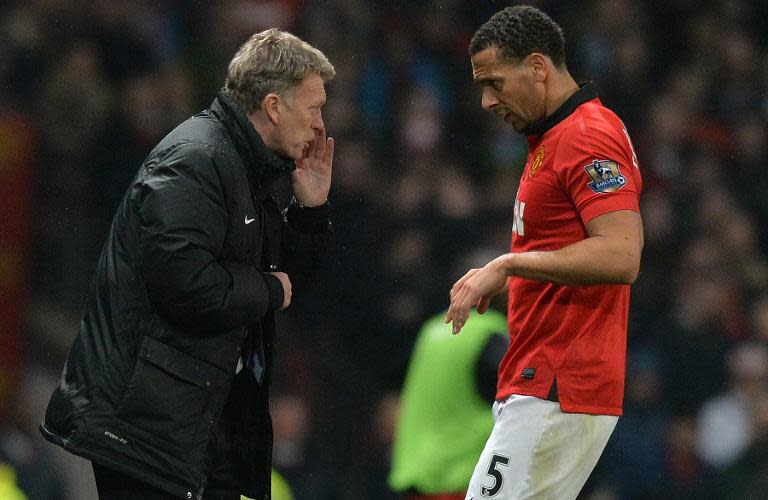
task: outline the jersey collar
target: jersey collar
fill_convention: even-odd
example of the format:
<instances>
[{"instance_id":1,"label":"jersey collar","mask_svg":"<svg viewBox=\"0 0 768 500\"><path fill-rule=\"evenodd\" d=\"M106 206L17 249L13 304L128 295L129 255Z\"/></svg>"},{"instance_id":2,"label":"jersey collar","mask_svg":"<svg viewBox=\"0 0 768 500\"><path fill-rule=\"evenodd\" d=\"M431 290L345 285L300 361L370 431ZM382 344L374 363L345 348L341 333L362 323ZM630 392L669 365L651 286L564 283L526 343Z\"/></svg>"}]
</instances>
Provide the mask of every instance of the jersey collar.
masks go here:
<instances>
[{"instance_id":1,"label":"jersey collar","mask_svg":"<svg viewBox=\"0 0 768 500\"><path fill-rule=\"evenodd\" d=\"M523 133L528 136L540 136L572 114L578 106L588 101L598 97L596 86L590 81L579 85L579 89L571 96L554 112L540 121L526 128Z\"/></svg>"}]
</instances>

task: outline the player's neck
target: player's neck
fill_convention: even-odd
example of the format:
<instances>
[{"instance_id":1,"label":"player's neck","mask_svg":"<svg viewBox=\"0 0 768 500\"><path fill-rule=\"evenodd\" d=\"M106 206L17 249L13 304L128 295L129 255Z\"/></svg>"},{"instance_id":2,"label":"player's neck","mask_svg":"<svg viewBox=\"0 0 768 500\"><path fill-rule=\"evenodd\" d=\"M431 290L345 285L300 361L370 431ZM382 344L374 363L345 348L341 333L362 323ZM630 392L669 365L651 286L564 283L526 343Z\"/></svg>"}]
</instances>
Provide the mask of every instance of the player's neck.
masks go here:
<instances>
[{"instance_id":1,"label":"player's neck","mask_svg":"<svg viewBox=\"0 0 768 500\"><path fill-rule=\"evenodd\" d=\"M546 108L546 116L549 116L553 113L579 89L578 85L566 69L561 72L556 72L547 93Z\"/></svg>"}]
</instances>

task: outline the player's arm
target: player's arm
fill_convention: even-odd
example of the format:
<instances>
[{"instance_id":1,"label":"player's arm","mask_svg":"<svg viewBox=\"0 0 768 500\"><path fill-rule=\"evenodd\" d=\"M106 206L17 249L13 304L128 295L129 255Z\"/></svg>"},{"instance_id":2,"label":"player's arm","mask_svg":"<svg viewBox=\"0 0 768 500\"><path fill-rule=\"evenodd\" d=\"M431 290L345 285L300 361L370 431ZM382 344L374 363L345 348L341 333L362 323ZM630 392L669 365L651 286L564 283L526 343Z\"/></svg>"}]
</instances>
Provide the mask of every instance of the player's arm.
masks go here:
<instances>
[{"instance_id":1,"label":"player's arm","mask_svg":"<svg viewBox=\"0 0 768 500\"><path fill-rule=\"evenodd\" d=\"M587 238L558 250L545 252L508 253L494 260L489 265L498 266L505 275L575 286L609 283L614 284L632 284L638 275L643 244L642 224L640 214L630 210L617 210L596 217L585 224Z\"/></svg>"},{"instance_id":2,"label":"player's arm","mask_svg":"<svg viewBox=\"0 0 768 500\"><path fill-rule=\"evenodd\" d=\"M510 276L574 286L609 283L616 284L632 284L638 275L643 241L642 224L640 214L632 210L616 210L595 217L585 224L587 238L555 251L539 251L519 253L508 253L496 258L480 269L472 269L454 285L451 291L451 301L445 322L453 322L453 333L458 333L467 321L469 308L476 306L478 312L482 314L487 310L492 298L504 289Z\"/></svg>"}]
</instances>

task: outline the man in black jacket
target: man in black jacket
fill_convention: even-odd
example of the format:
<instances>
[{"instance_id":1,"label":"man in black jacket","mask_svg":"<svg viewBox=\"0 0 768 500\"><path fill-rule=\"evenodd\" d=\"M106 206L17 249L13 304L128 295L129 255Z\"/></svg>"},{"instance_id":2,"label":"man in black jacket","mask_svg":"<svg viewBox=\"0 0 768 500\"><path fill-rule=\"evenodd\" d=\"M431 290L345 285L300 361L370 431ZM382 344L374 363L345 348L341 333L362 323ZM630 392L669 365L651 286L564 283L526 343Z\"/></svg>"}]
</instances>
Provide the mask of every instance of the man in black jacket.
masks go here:
<instances>
[{"instance_id":1,"label":"man in black jacket","mask_svg":"<svg viewBox=\"0 0 768 500\"><path fill-rule=\"evenodd\" d=\"M330 187L334 140L326 137L321 108L325 101L324 83L334 77L334 68L320 51L289 33L273 29L251 36L230 62L225 86L209 108L181 124L158 144L144 162L119 207L100 258L80 328L40 430L46 439L92 461L101 499L239 499L241 493L259 499L270 497L272 434L268 403L275 312L289 306L293 293L320 265L330 233L327 198ZM275 182L290 175L294 198L284 211L277 200Z\"/></svg>"}]
</instances>

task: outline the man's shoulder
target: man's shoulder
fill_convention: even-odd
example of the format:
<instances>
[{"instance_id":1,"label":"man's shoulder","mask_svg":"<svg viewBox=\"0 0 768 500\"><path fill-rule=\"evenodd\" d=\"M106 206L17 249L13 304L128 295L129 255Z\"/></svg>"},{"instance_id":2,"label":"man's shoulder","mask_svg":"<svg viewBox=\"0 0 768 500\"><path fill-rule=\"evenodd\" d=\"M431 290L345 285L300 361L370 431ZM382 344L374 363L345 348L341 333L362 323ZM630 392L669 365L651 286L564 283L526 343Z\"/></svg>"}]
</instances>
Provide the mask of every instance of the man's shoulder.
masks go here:
<instances>
[{"instance_id":1,"label":"man's shoulder","mask_svg":"<svg viewBox=\"0 0 768 500\"><path fill-rule=\"evenodd\" d=\"M598 99L594 99L579 106L572 116L566 122L566 128L572 130L574 127L579 126L591 131L598 130L605 130L614 133L618 133L623 125L622 121L614 111L607 107Z\"/></svg>"},{"instance_id":2,"label":"man's shoulder","mask_svg":"<svg viewBox=\"0 0 768 500\"><path fill-rule=\"evenodd\" d=\"M143 164L146 174L157 168L171 164L185 171L194 171L201 168L207 169L211 166L218 168L238 161L238 157L220 122L208 114L202 113L190 118L181 123L164 137L147 156Z\"/></svg>"},{"instance_id":3,"label":"man's shoulder","mask_svg":"<svg viewBox=\"0 0 768 500\"><path fill-rule=\"evenodd\" d=\"M619 117L611 110L603 105L597 99L581 105L575 113L562 123L558 142L563 145L580 146L587 149L608 147L612 148L619 147L623 144L623 124Z\"/></svg>"},{"instance_id":4,"label":"man's shoulder","mask_svg":"<svg viewBox=\"0 0 768 500\"><path fill-rule=\"evenodd\" d=\"M232 164L238 158L228 145L225 137L219 135L215 128L215 124L211 124L195 115L178 126L157 144L144 161L138 177L139 182L152 182L152 179L173 177L192 178L208 183L214 181L218 184L224 170L231 170L221 167Z\"/></svg>"},{"instance_id":5,"label":"man's shoulder","mask_svg":"<svg viewBox=\"0 0 768 500\"><path fill-rule=\"evenodd\" d=\"M213 155L217 153L226 154L229 144L223 127L220 122L206 112L202 112L184 121L165 136L154 149L152 153L159 153L171 148L175 148L189 154Z\"/></svg>"}]
</instances>

